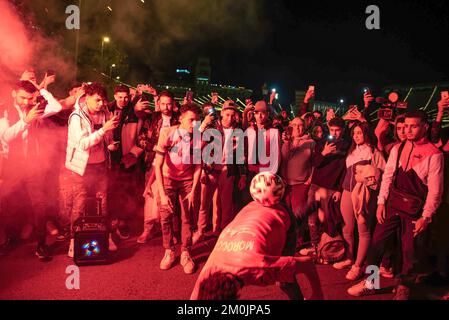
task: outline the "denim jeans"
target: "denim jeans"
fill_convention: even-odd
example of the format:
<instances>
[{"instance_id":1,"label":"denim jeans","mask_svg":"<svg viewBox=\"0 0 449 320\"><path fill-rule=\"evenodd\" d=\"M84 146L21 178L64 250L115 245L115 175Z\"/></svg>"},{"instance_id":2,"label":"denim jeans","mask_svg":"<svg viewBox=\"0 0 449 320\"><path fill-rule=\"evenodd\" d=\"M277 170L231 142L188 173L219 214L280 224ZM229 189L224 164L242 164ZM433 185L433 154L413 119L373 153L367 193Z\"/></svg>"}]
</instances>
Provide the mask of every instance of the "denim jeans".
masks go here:
<instances>
[{"instance_id":1,"label":"denim jeans","mask_svg":"<svg viewBox=\"0 0 449 320\"><path fill-rule=\"evenodd\" d=\"M190 251L192 243L193 215L193 211L188 209L188 201L186 198L188 194L192 191L193 180L179 181L164 177L164 185L165 193L175 207L176 209L176 204L179 204L180 210L179 210L181 218L181 251ZM173 217L176 211L167 206L162 206L159 202L159 209L161 217L162 234L163 240L163 245L165 249L174 249L174 245L173 241L174 231Z\"/></svg>"},{"instance_id":2,"label":"denim jeans","mask_svg":"<svg viewBox=\"0 0 449 320\"><path fill-rule=\"evenodd\" d=\"M212 205L214 214L216 217L217 206L215 193L216 193L218 185L218 173L212 173L208 175L208 179L207 183L201 184L201 189L200 206L198 216L198 220L197 224L199 233L204 234L207 227L210 216L210 211ZM213 229L217 228L218 229L216 220L213 224Z\"/></svg>"},{"instance_id":3,"label":"denim jeans","mask_svg":"<svg viewBox=\"0 0 449 320\"><path fill-rule=\"evenodd\" d=\"M101 196L101 215L108 216L107 199L108 179L109 171L105 162L101 164L91 164L87 166L85 173L82 177L76 173L70 171L70 176L69 180L72 185L72 207L70 221L71 219L72 232L73 234L73 226L77 219L86 214L95 216L96 212L87 211L87 205L88 199L94 199Z\"/></svg>"}]
</instances>

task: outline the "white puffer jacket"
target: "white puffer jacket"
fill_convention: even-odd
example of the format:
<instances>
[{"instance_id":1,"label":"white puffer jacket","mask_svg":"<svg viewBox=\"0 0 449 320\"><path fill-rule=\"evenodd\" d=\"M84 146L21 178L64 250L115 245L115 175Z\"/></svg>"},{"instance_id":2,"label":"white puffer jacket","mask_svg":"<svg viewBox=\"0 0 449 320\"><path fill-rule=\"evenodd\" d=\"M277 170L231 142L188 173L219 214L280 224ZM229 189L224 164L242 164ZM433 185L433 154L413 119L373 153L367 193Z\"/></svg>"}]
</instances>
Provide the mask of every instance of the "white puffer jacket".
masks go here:
<instances>
[{"instance_id":1,"label":"white puffer jacket","mask_svg":"<svg viewBox=\"0 0 449 320\"><path fill-rule=\"evenodd\" d=\"M65 164L66 168L82 176L84 175L89 158L91 148L100 143L106 142L105 147L112 142L112 134L106 134L102 128L96 131L94 130L94 126L87 113L85 107L85 96L81 96L76 102L75 109L69 117L68 134L68 139ZM107 121L108 116L106 112L102 111L102 125ZM105 150L106 154L110 153L106 150Z\"/></svg>"}]
</instances>

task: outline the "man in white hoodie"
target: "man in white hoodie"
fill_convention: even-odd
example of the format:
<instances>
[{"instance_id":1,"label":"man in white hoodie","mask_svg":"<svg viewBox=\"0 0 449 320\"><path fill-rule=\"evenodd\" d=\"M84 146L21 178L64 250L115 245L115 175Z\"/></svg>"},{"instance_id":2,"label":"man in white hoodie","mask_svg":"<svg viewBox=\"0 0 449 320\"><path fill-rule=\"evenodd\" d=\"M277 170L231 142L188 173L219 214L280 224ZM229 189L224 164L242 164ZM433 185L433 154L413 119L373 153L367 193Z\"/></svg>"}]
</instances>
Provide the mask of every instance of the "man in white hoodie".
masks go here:
<instances>
[{"instance_id":1,"label":"man in white hoodie","mask_svg":"<svg viewBox=\"0 0 449 320\"><path fill-rule=\"evenodd\" d=\"M86 208L87 198L93 196L101 198L102 215L107 215L107 193L109 161L109 152L114 150L118 147L112 143L112 132L118 125L118 117L114 116L108 120L109 114L106 109L107 97L106 91L102 85L98 83L94 83L84 86L85 95L81 96L76 103L74 112L69 116L68 139L65 167L70 171L70 177L73 188L73 205L71 215L72 226L75 221L85 213ZM118 249L110 237L109 244L109 250L114 251ZM72 237L68 256L73 257L73 250L74 242Z\"/></svg>"}]
</instances>

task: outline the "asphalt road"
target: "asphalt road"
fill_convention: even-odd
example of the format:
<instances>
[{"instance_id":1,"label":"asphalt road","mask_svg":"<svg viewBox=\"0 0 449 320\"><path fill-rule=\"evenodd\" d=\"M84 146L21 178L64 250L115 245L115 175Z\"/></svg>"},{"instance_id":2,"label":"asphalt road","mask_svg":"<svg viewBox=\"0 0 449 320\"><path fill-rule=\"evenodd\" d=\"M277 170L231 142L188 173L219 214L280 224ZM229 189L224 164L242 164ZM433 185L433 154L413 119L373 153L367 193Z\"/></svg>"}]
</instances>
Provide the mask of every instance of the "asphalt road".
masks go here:
<instances>
[{"instance_id":1,"label":"asphalt road","mask_svg":"<svg viewBox=\"0 0 449 320\"><path fill-rule=\"evenodd\" d=\"M135 237L119 243L119 250L111 255L111 263L107 265L80 267L80 290L67 290L66 285L66 268L74 263L66 255L68 243L57 244L53 261L46 263L40 262L34 255L35 245L31 243L19 245L9 256L0 257L0 299L31 299L35 300L48 299L79 300L105 299L122 300L188 300L199 272L192 275L186 275L179 264L167 271L159 270L159 264L164 252L160 237L156 238L144 245L138 245ZM318 269L326 299L341 300L354 299L345 292L353 282L347 281L344 277L347 270L338 271L327 265L318 265ZM275 286L262 287L250 286L243 289L241 298L247 300L285 300L286 296ZM195 260L201 268L214 244L214 240L209 240L195 246L192 253ZM392 281L381 279L381 285L387 287L386 291L373 296L365 297L359 299L378 300L392 299L391 289ZM304 293L306 297L310 293L305 280L301 278Z\"/></svg>"},{"instance_id":2,"label":"asphalt road","mask_svg":"<svg viewBox=\"0 0 449 320\"><path fill-rule=\"evenodd\" d=\"M68 243L56 243L54 258L51 262L45 263L39 261L34 255L35 243L29 243L21 244L7 256L0 256L0 300L50 300L54 299L71 300L185 300L189 298L199 272L206 260L215 243L213 239L197 244L192 251L192 255L198 266L198 271L192 275L185 275L179 263L169 270L163 271L159 269L159 263L164 253L162 246L162 238L158 237L143 245L136 243L136 234L131 238L118 244L119 250L111 255L110 264L80 267L80 290L67 290L66 285L67 276L66 272L67 266L74 265L73 260L67 257ZM392 298L393 280L381 278L381 287L385 288L375 295L359 298L350 297L345 291L354 283L345 279L346 270L336 270L329 265L316 265L321 280L325 299L330 300L388 300ZM248 286L242 290L241 299L248 300L285 300L286 297L277 286L260 287L254 286ZM420 286L413 297L420 299L427 299L431 296L435 298L448 292L449 288L431 288ZM301 277L300 281L303 292L306 297L310 294L306 280ZM139 230L139 223L135 220L133 230Z\"/></svg>"}]
</instances>

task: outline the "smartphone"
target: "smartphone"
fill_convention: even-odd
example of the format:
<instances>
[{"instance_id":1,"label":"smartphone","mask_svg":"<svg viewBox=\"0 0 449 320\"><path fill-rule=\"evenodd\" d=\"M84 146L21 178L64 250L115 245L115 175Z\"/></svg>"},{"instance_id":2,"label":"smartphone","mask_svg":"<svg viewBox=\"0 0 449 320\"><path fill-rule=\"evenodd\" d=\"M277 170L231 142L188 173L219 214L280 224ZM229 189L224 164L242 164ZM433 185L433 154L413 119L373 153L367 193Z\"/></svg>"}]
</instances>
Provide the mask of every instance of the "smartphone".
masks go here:
<instances>
[{"instance_id":1,"label":"smartphone","mask_svg":"<svg viewBox=\"0 0 449 320\"><path fill-rule=\"evenodd\" d=\"M364 90L364 94L371 94L371 92L369 88L364 88L363 92Z\"/></svg>"},{"instance_id":2,"label":"smartphone","mask_svg":"<svg viewBox=\"0 0 449 320\"><path fill-rule=\"evenodd\" d=\"M446 100L449 99L449 91L442 91L441 94L441 98L442 100Z\"/></svg>"},{"instance_id":3,"label":"smartphone","mask_svg":"<svg viewBox=\"0 0 449 320\"><path fill-rule=\"evenodd\" d=\"M213 103L217 103L218 101L218 93L216 92L212 92L211 95L211 102Z\"/></svg>"},{"instance_id":4,"label":"smartphone","mask_svg":"<svg viewBox=\"0 0 449 320\"><path fill-rule=\"evenodd\" d=\"M393 112L393 110L388 108L378 109L378 118L381 119L389 121L392 121L394 117Z\"/></svg>"},{"instance_id":5,"label":"smartphone","mask_svg":"<svg viewBox=\"0 0 449 320\"><path fill-rule=\"evenodd\" d=\"M335 137L332 135L328 135L330 136L327 136L326 140L331 143L333 143L335 141Z\"/></svg>"},{"instance_id":6,"label":"smartphone","mask_svg":"<svg viewBox=\"0 0 449 320\"><path fill-rule=\"evenodd\" d=\"M407 109L408 107L408 102L397 102L396 107L398 109Z\"/></svg>"},{"instance_id":7,"label":"smartphone","mask_svg":"<svg viewBox=\"0 0 449 320\"><path fill-rule=\"evenodd\" d=\"M46 106L48 105L48 101L42 96L38 96L36 100L36 103L39 103L38 110L45 110Z\"/></svg>"},{"instance_id":8,"label":"smartphone","mask_svg":"<svg viewBox=\"0 0 449 320\"><path fill-rule=\"evenodd\" d=\"M142 92L141 100L143 101L150 102L152 97L151 94L150 94L147 92Z\"/></svg>"},{"instance_id":9,"label":"smartphone","mask_svg":"<svg viewBox=\"0 0 449 320\"><path fill-rule=\"evenodd\" d=\"M217 113L215 108L214 107L210 107L208 110L208 114L213 116L214 119L218 118L217 117Z\"/></svg>"}]
</instances>

